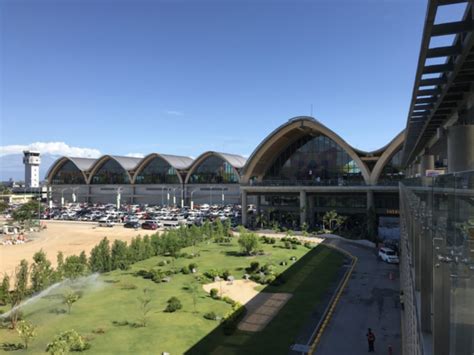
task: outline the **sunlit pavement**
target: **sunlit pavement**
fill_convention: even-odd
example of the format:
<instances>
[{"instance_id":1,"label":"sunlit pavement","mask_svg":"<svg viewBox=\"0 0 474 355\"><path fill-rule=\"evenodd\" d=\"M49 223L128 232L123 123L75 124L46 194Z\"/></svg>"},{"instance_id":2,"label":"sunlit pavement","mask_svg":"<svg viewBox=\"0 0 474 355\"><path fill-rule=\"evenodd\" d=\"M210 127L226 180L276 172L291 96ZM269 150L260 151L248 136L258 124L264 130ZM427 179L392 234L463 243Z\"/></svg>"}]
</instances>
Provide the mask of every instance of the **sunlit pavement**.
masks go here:
<instances>
[{"instance_id":1,"label":"sunlit pavement","mask_svg":"<svg viewBox=\"0 0 474 355\"><path fill-rule=\"evenodd\" d=\"M376 336L375 347L375 354L389 354L389 346L391 346L393 355L400 354L401 340L399 293L399 278L398 265L391 265L378 260L375 250L338 240L333 240L329 242L339 247L358 257L358 262L342 296L338 303L332 318L324 332L315 354L320 355L339 355L348 354L355 355L368 353L368 346L366 338L367 328L371 327Z\"/></svg>"}]
</instances>

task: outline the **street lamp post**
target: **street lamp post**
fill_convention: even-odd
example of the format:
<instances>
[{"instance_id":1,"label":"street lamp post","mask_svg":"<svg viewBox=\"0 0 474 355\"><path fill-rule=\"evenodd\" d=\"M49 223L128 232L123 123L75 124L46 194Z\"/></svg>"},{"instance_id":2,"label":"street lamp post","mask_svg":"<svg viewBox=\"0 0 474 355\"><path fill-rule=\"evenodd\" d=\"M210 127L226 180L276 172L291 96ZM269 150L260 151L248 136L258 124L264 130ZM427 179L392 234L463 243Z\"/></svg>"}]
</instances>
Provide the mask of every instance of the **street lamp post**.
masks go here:
<instances>
[{"instance_id":1,"label":"street lamp post","mask_svg":"<svg viewBox=\"0 0 474 355\"><path fill-rule=\"evenodd\" d=\"M75 191L79 189L79 187L74 187L76 188L72 188L72 199L74 203L75 203L77 199L77 195L76 195Z\"/></svg>"},{"instance_id":2,"label":"street lamp post","mask_svg":"<svg viewBox=\"0 0 474 355\"><path fill-rule=\"evenodd\" d=\"M165 187L163 185L161 188L161 208L165 207L164 206L164 191Z\"/></svg>"},{"instance_id":3,"label":"street lamp post","mask_svg":"<svg viewBox=\"0 0 474 355\"><path fill-rule=\"evenodd\" d=\"M222 193L221 198L222 196L222 205L224 206L225 197L224 194L224 189L222 186L221 190L222 188Z\"/></svg>"},{"instance_id":4,"label":"street lamp post","mask_svg":"<svg viewBox=\"0 0 474 355\"><path fill-rule=\"evenodd\" d=\"M194 209L193 194L199 189L195 189L191 191L191 195L190 208L192 210Z\"/></svg>"},{"instance_id":5,"label":"street lamp post","mask_svg":"<svg viewBox=\"0 0 474 355\"><path fill-rule=\"evenodd\" d=\"M116 206L117 210L120 210L121 200L121 192L123 191L123 187L118 187L117 190L116 202Z\"/></svg>"}]
</instances>

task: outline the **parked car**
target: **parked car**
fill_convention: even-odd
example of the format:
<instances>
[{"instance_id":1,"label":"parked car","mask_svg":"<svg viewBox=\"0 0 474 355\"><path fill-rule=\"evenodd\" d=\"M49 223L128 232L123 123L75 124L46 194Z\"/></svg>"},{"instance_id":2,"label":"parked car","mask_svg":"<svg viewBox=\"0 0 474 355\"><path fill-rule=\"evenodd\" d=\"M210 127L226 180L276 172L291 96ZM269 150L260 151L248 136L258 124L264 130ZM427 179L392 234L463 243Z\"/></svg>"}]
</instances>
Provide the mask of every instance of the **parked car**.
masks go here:
<instances>
[{"instance_id":1,"label":"parked car","mask_svg":"<svg viewBox=\"0 0 474 355\"><path fill-rule=\"evenodd\" d=\"M157 223L156 223L152 221L145 221L145 222L141 224L142 229L156 230L158 227Z\"/></svg>"},{"instance_id":2,"label":"parked car","mask_svg":"<svg viewBox=\"0 0 474 355\"><path fill-rule=\"evenodd\" d=\"M136 222L128 222L124 224L124 228L132 228L137 229L141 227L141 224L140 223L135 221Z\"/></svg>"},{"instance_id":3,"label":"parked car","mask_svg":"<svg viewBox=\"0 0 474 355\"><path fill-rule=\"evenodd\" d=\"M112 227L116 224L115 223L109 220L105 220L107 221L99 221L99 226L102 227Z\"/></svg>"},{"instance_id":4,"label":"parked car","mask_svg":"<svg viewBox=\"0 0 474 355\"><path fill-rule=\"evenodd\" d=\"M389 248L383 247L379 249L378 255L381 260L389 263L399 264L399 260L398 256L395 251Z\"/></svg>"}]
</instances>

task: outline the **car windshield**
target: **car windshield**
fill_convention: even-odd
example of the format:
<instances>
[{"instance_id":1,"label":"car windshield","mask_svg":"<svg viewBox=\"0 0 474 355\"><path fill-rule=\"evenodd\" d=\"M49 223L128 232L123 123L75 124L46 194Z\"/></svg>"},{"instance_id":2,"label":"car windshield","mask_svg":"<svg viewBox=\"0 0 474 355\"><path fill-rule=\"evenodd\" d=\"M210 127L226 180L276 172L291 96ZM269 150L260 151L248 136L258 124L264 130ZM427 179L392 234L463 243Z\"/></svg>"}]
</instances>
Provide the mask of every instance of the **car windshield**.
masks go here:
<instances>
[{"instance_id":1,"label":"car windshield","mask_svg":"<svg viewBox=\"0 0 474 355\"><path fill-rule=\"evenodd\" d=\"M386 254L390 256L395 256L396 255L395 252L391 251L386 251Z\"/></svg>"}]
</instances>

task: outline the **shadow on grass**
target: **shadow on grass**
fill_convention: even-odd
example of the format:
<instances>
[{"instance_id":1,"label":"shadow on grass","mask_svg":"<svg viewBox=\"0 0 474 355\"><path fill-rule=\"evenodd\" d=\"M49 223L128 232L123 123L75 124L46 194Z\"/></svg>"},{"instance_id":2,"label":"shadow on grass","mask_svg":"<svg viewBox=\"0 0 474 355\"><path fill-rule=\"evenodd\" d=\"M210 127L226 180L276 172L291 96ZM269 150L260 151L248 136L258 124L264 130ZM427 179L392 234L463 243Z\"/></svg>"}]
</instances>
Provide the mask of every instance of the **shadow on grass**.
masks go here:
<instances>
[{"instance_id":1,"label":"shadow on grass","mask_svg":"<svg viewBox=\"0 0 474 355\"><path fill-rule=\"evenodd\" d=\"M185 354L214 354L218 355L235 354L287 354L291 346L311 316L319 302L337 281L338 275L344 260L344 256L335 250L319 244L281 274L284 284L278 281L266 286L261 292L274 293L292 293L292 297L266 326L262 331L256 332L242 331L238 329L231 335L225 335L223 324L219 324L216 328L188 350Z\"/></svg>"}]
</instances>

